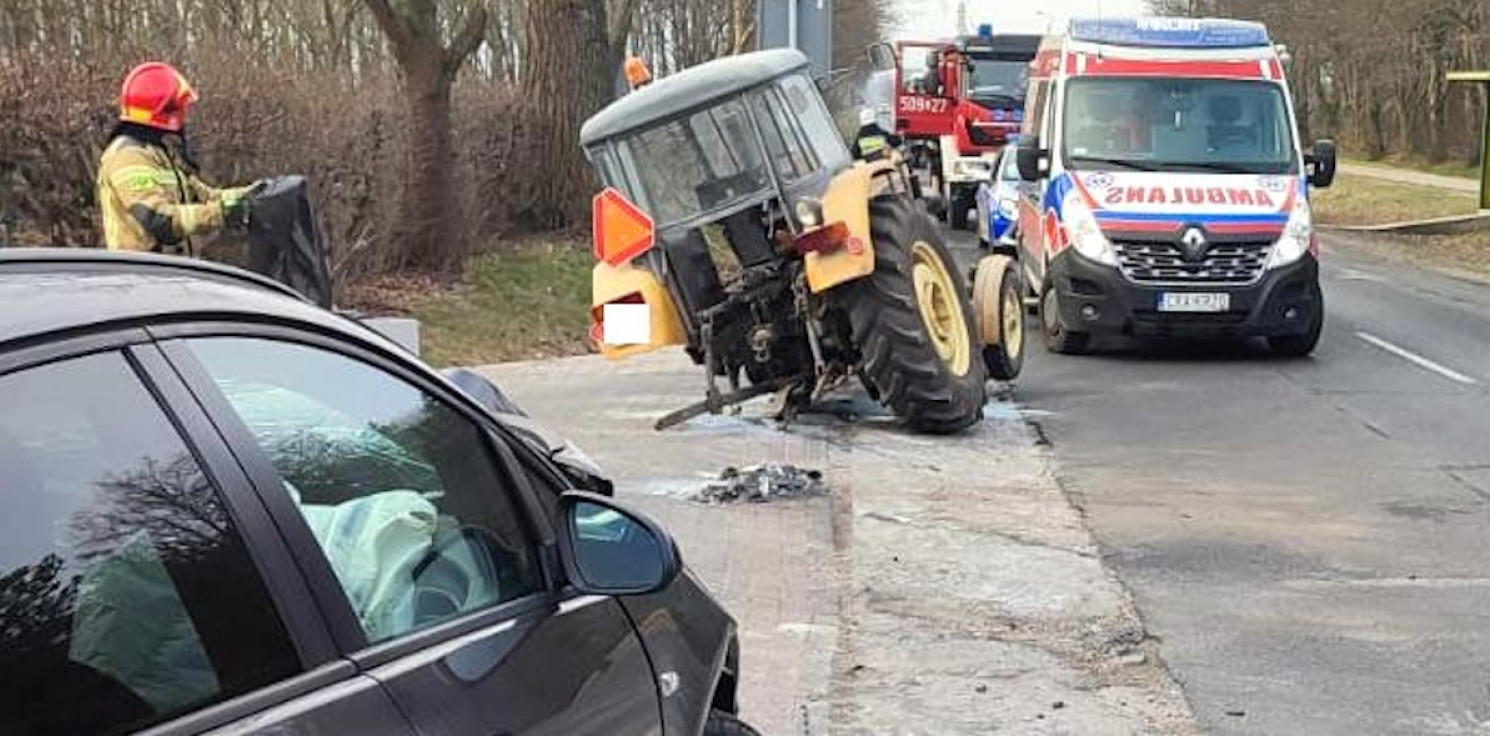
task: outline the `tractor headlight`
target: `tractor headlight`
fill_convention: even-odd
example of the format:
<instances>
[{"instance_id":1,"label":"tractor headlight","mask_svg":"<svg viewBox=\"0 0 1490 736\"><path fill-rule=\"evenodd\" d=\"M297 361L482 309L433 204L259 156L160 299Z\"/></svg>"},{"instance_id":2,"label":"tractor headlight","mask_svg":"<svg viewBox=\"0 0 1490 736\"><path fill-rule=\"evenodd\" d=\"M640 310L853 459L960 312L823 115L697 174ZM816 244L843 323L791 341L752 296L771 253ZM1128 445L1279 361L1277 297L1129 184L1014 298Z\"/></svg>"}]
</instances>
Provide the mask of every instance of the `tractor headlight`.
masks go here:
<instances>
[{"instance_id":1,"label":"tractor headlight","mask_svg":"<svg viewBox=\"0 0 1490 736\"><path fill-rule=\"evenodd\" d=\"M1083 256L1098 263L1111 266L1117 266L1117 258L1111 242L1104 235L1094 214L1076 189L1067 194L1063 203L1062 218L1069 243Z\"/></svg>"},{"instance_id":2,"label":"tractor headlight","mask_svg":"<svg viewBox=\"0 0 1490 736\"><path fill-rule=\"evenodd\" d=\"M1314 235L1311 211L1306 199L1301 197L1296 200L1282 235L1275 244L1268 262L1268 269L1281 267L1295 262L1312 249Z\"/></svg>"},{"instance_id":3,"label":"tractor headlight","mask_svg":"<svg viewBox=\"0 0 1490 736\"><path fill-rule=\"evenodd\" d=\"M817 227L823 223L823 207L821 201L811 197L803 197L795 202L795 212L798 222L805 228Z\"/></svg>"}]
</instances>

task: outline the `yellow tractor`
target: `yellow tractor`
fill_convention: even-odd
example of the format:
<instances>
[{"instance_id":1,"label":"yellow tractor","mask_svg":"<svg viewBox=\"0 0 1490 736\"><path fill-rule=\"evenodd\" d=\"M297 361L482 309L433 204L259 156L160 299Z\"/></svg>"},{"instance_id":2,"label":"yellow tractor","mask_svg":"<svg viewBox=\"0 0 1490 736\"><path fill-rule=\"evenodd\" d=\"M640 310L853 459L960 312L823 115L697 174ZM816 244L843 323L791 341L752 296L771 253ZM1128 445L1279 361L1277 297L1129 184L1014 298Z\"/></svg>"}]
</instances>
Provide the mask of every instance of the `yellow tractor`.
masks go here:
<instances>
[{"instance_id":1,"label":"yellow tractor","mask_svg":"<svg viewBox=\"0 0 1490 736\"><path fill-rule=\"evenodd\" d=\"M973 299L933 219L912 196L906 168L893 156L877 161L853 160L809 74L807 57L794 50L768 50L716 60L641 86L585 122L580 141L605 189L595 199L596 264L593 275L592 334L606 357L621 358L671 345L682 346L707 373L705 399L658 420L659 429L755 396L779 392L788 417L855 376L869 392L917 432L946 433L962 430L981 418L987 377L1010 381L1019 373L1024 350L1022 293L1016 269L1002 256L986 256L974 269Z\"/></svg>"}]
</instances>

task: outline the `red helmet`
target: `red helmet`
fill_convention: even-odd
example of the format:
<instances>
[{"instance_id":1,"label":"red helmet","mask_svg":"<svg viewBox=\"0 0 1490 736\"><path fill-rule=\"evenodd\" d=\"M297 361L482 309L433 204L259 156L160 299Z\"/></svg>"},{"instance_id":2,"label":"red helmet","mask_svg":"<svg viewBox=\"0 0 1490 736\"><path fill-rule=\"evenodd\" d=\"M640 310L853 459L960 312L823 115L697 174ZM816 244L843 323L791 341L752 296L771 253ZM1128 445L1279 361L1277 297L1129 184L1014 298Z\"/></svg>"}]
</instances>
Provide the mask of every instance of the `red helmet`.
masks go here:
<instances>
[{"instance_id":1,"label":"red helmet","mask_svg":"<svg viewBox=\"0 0 1490 736\"><path fill-rule=\"evenodd\" d=\"M135 67L125 78L120 95L120 120L178 133L183 129L188 110L197 99L197 94L182 74L170 65L159 62L148 62Z\"/></svg>"}]
</instances>

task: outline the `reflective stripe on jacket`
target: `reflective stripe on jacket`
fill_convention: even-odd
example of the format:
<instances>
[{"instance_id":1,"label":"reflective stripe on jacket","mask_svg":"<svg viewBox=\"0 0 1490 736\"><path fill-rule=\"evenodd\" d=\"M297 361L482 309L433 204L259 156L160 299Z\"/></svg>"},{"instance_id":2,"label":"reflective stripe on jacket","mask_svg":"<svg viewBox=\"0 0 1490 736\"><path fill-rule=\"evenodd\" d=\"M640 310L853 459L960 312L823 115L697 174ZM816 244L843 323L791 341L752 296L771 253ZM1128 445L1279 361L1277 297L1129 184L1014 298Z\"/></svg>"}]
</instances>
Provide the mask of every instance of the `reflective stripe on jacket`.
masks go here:
<instances>
[{"instance_id":1,"label":"reflective stripe on jacket","mask_svg":"<svg viewBox=\"0 0 1490 736\"><path fill-rule=\"evenodd\" d=\"M175 254L195 255L191 241L192 235L222 228L223 222L221 193L182 169L164 147L121 135L112 141L101 158L97 182L97 194L101 209L105 243L109 250L151 251Z\"/></svg>"}]
</instances>

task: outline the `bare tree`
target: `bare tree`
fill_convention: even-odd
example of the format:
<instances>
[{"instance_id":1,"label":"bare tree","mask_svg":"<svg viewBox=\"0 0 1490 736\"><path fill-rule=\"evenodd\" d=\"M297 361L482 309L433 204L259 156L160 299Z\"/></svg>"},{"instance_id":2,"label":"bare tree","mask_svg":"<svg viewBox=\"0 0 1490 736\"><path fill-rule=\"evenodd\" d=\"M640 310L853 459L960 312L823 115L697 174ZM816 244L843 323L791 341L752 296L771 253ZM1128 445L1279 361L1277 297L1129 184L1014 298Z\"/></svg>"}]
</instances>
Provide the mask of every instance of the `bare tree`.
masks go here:
<instances>
[{"instance_id":1,"label":"bare tree","mask_svg":"<svg viewBox=\"0 0 1490 736\"><path fill-rule=\"evenodd\" d=\"M408 266L446 274L460 267L466 252L464 239L454 226L457 213L453 211L452 164L451 88L460 69L484 41L489 11L479 2L467 8L463 22L449 24L459 28L447 44L444 22L438 0L410 0L396 9L389 0L364 0L389 42L402 74L411 140L408 164L408 185L402 203L404 234L412 246L406 255Z\"/></svg>"}]
</instances>

